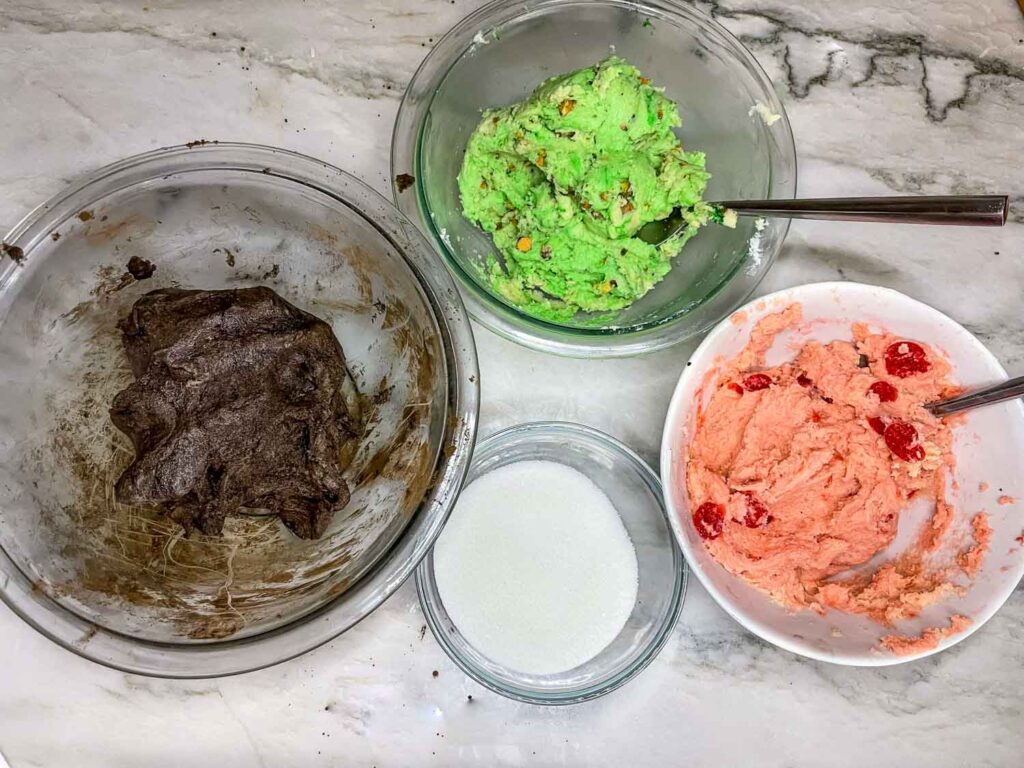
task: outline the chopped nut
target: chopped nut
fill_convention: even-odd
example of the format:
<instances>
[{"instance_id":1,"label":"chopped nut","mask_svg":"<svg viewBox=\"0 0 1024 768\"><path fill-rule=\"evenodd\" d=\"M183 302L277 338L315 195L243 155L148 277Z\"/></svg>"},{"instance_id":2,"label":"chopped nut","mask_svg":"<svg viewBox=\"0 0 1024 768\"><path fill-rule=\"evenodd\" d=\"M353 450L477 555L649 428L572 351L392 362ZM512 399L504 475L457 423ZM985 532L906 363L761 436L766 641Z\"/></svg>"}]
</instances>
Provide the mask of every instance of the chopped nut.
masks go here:
<instances>
[{"instance_id":1,"label":"chopped nut","mask_svg":"<svg viewBox=\"0 0 1024 768\"><path fill-rule=\"evenodd\" d=\"M624 214L628 214L634 210L634 205L628 201L621 206L621 212Z\"/></svg>"},{"instance_id":2,"label":"chopped nut","mask_svg":"<svg viewBox=\"0 0 1024 768\"><path fill-rule=\"evenodd\" d=\"M540 255L543 260L549 260L552 255L552 249L550 245L545 245L541 247Z\"/></svg>"},{"instance_id":3,"label":"chopped nut","mask_svg":"<svg viewBox=\"0 0 1024 768\"><path fill-rule=\"evenodd\" d=\"M536 165L539 167L544 167L545 163L545 156L546 158L545 152L542 151L537 154L536 161Z\"/></svg>"},{"instance_id":4,"label":"chopped nut","mask_svg":"<svg viewBox=\"0 0 1024 768\"><path fill-rule=\"evenodd\" d=\"M656 115L659 120L663 119L664 115L663 109L659 108L656 113Z\"/></svg>"},{"instance_id":5,"label":"chopped nut","mask_svg":"<svg viewBox=\"0 0 1024 768\"><path fill-rule=\"evenodd\" d=\"M480 189L482 189L486 190L488 187L487 181L483 178L480 183Z\"/></svg>"},{"instance_id":6,"label":"chopped nut","mask_svg":"<svg viewBox=\"0 0 1024 768\"><path fill-rule=\"evenodd\" d=\"M609 198L609 196L607 192L601 192L599 196L601 200L607 202Z\"/></svg>"},{"instance_id":7,"label":"chopped nut","mask_svg":"<svg viewBox=\"0 0 1024 768\"><path fill-rule=\"evenodd\" d=\"M576 104L576 101L572 99L565 99L560 103L559 108L560 115L564 117L572 111Z\"/></svg>"},{"instance_id":8,"label":"chopped nut","mask_svg":"<svg viewBox=\"0 0 1024 768\"><path fill-rule=\"evenodd\" d=\"M532 247L532 239L527 236L523 236L517 239L516 246L517 250L524 253L530 251Z\"/></svg>"},{"instance_id":9,"label":"chopped nut","mask_svg":"<svg viewBox=\"0 0 1024 768\"><path fill-rule=\"evenodd\" d=\"M650 79L645 77L641 77L640 80L640 84L642 85L646 85L650 84L651 80Z\"/></svg>"},{"instance_id":10,"label":"chopped nut","mask_svg":"<svg viewBox=\"0 0 1024 768\"><path fill-rule=\"evenodd\" d=\"M580 205L582 209L587 210L591 208L591 204L587 200L583 200Z\"/></svg>"},{"instance_id":11,"label":"chopped nut","mask_svg":"<svg viewBox=\"0 0 1024 768\"><path fill-rule=\"evenodd\" d=\"M623 131L628 131L628 125L625 123L621 123L619 127Z\"/></svg>"},{"instance_id":12,"label":"chopped nut","mask_svg":"<svg viewBox=\"0 0 1024 768\"><path fill-rule=\"evenodd\" d=\"M620 184L620 190L623 195L628 195L631 191L631 183L627 180L623 180Z\"/></svg>"}]
</instances>

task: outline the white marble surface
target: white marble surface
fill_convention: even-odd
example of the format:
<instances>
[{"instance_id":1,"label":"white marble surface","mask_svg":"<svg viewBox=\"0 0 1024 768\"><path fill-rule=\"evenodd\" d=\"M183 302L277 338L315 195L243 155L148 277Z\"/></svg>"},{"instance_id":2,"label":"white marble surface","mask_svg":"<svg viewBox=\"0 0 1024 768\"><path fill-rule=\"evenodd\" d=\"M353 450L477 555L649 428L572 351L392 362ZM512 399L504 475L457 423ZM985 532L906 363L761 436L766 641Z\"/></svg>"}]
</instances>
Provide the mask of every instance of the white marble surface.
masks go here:
<instances>
[{"instance_id":1,"label":"white marble surface","mask_svg":"<svg viewBox=\"0 0 1024 768\"><path fill-rule=\"evenodd\" d=\"M60 650L0 606L0 749L14 768L33 766L536 765L854 765L1015 766L1024 761L1024 593L1019 588L999 614L965 643L935 658L894 668L857 670L809 662L763 644L726 617L694 583L678 627L659 659L631 685L602 700L568 709L543 709L505 701L464 678L426 633L410 583L352 632L297 660L238 678L196 682L151 680L112 672ZM794 125L801 166L799 188L804 195L1006 191L1014 197L1014 221L1000 232L798 223L762 291L813 280L844 278L893 286L949 312L987 342L1013 373L1024 374L1024 173L1024 18L1014 0L725 0L699 4L744 38L776 82ZM344 167L386 192L390 130L403 86L432 42L476 3L464 0L150 1L2 0L0 12L0 231L77 175L131 153L198 138L236 139L285 146ZM519 349L480 329L484 431L540 417L580 420L616 434L654 461L667 399L691 346L630 362L582 362L552 359Z\"/></svg>"}]
</instances>

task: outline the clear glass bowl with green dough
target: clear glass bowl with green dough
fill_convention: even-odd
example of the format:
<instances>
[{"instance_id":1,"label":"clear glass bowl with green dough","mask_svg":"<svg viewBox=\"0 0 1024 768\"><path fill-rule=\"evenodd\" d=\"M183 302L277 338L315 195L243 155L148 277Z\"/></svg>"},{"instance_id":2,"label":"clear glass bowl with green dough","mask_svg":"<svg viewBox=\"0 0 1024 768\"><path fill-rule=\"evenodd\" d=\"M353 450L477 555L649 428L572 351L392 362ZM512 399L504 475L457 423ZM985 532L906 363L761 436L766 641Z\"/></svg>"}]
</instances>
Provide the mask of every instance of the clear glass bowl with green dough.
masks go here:
<instances>
[{"instance_id":1,"label":"clear glass bowl with green dough","mask_svg":"<svg viewBox=\"0 0 1024 768\"><path fill-rule=\"evenodd\" d=\"M397 204L426 234L459 283L471 314L490 330L536 349L572 356L627 356L663 348L707 330L750 295L774 261L789 226L785 220L740 219L735 230L713 223L703 225L672 260L666 274L631 304L573 313L522 310L515 289L494 280L495 266L506 264L493 235L465 216L458 180L468 143L484 112L524 101L544 80L590 66L615 55L634 65L678 107L682 124L674 129L686 152L703 152L709 174L704 200L750 199L794 196L796 179L795 149L789 122L766 74L739 41L715 21L697 11L671 2L634 3L623 0L528 0L522 3L497 0L465 18L437 43L410 82L396 121L391 161ZM519 245L538 250L538 244L524 241Z\"/></svg>"}]
</instances>

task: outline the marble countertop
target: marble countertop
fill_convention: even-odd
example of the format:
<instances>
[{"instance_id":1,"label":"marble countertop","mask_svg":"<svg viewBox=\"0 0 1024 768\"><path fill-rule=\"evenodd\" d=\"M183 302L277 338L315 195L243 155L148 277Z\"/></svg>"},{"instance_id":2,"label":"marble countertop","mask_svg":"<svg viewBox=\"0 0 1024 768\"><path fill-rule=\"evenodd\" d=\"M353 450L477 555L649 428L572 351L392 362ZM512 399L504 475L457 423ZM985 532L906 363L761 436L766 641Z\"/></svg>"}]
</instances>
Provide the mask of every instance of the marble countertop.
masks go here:
<instances>
[{"instance_id":1,"label":"marble countertop","mask_svg":"<svg viewBox=\"0 0 1024 768\"><path fill-rule=\"evenodd\" d=\"M411 582L356 629L302 658L263 671L226 679L183 682L148 679L111 671L59 649L0 606L0 750L12 766L158 766L671 765L1020 765L1024 751L1024 591L1018 589L997 616L964 643L938 656L893 668L853 669L812 662L769 646L737 626L692 579L682 617L661 657L630 685L606 698L571 708L544 709L506 701L465 678L427 634ZM811 281L842 279L886 284L946 311L986 342L1014 375L1024 374L1024 173L1024 16L1014 0L800 0L721 0L699 4L742 38L771 75L790 112L800 158L799 188L804 195L1009 192L1015 212L1007 228L989 231L797 222L762 292ZM103 0L3 0L0 14L0 232L79 174L130 154L198 138L250 141L290 148L347 168L386 194L391 127L404 86L430 45L478 2L465 0L225 0L215 3ZM587 363L540 356L476 329L483 376L482 432L531 419L584 421L626 441L654 463L670 392L693 344L641 359Z\"/></svg>"}]
</instances>

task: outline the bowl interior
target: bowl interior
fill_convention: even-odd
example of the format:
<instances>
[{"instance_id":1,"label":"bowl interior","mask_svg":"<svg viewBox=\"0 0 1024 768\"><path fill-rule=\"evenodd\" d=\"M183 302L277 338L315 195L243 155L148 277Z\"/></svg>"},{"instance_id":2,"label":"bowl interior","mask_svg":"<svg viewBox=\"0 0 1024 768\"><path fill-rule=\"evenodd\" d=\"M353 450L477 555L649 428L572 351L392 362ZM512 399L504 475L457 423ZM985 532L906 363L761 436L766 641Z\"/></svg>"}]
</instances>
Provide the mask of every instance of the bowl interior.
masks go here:
<instances>
[{"instance_id":1,"label":"bowl interior","mask_svg":"<svg viewBox=\"0 0 1024 768\"><path fill-rule=\"evenodd\" d=\"M576 668L557 674L533 675L506 668L483 655L467 642L446 612L434 579L433 552L426 558L416 574L423 604L436 636L454 661L478 681L505 695L540 703L568 703L603 694L622 684L650 661L673 626L681 604L685 578L684 566L666 518L658 479L641 460L599 432L575 425L559 424L540 424L515 427L488 438L478 445L468 479L468 483L495 469L522 460L556 461L584 473L606 493L616 508L635 549L638 565L638 596L631 614L617 637L596 656Z\"/></svg>"},{"instance_id":2,"label":"bowl interior","mask_svg":"<svg viewBox=\"0 0 1024 768\"><path fill-rule=\"evenodd\" d=\"M646 7L624 2L567 2L518 4L514 15L497 16L475 41L451 39L446 47L459 47L429 100L417 146L417 189L424 218L439 248L470 291L496 311L507 312L512 308L489 291L481 275L490 257L497 255L489 236L463 217L456 180L467 142L484 109L521 101L544 79L595 63L614 52L635 64L680 105L684 125L678 131L686 149L705 151L712 178L707 189L707 200L745 199L792 195L795 174L792 141L785 119L770 127L750 108L760 101L781 114L781 108L763 74L739 43L710 19L683 8ZM734 229L713 225L704 228L684 249L668 276L646 296L618 313L581 313L566 325L582 332L598 333L649 328L692 311L718 292L743 267L757 269L764 253L772 253L786 231L784 221L769 222L764 232L756 232L754 219L746 218Z\"/></svg>"},{"instance_id":3,"label":"bowl interior","mask_svg":"<svg viewBox=\"0 0 1024 768\"><path fill-rule=\"evenodd\" d=\"M894 632L916 634L930 626L946 626L949 616L959 612L974 621L969 631L941 641L937 651L959 641L989 619L1010 594L1024 572L1021 544L1015 539L1022 533L1021 502L1002 506L996 499L1005 493L1019 500L1024 494L1024 482L1017 468L1024 445L1024 407L1017 401L967 412L962 423L954 429L956 466L946 493L956 512L947 558L968 541L969 521L980 509L988 512L994 536L980 572L963 595L928 608L917 618L887 628L863 616L830 611L822 617L810 611L790 612L716 563L691 524L691 508L685 488L686 446L694 431L697 404L710 397L718 364L735 356L746 344L755 321L796 301L802 305L805 323L800 329L779 335L767 359L773 365L789 359L806 340L851 339L850 324L859 320L909 338L922 340L942 351L952 364L954 381L969 387L1006 379L1006 373L988 350L965 329L938 311L892 290L850 283L822 283L793 288L751 303L709 335L682 376L670 406L662 449L662 469L673 528L691 567L720 604L744 626L769 641L800 654L824 660L857 665L895 664L934 652L898 657L879 649L879 638ZM926 507L910 507L901 517L898 535L884 554L893 557L910 541L930 510Z\"/></svg>"},{"instance_id":4,"label":"bowl interior","mask_svg":"<svg viewBox=\"0 0 1024 768\"><path fill-rule=\"evenodd\" d=\"M290 623L343 594L386 553L412 518L431 483L445 431L448 399L446 365L435 312L409 264L365 214L339 199L266 170L206 167L100 183L101 192L65 211L45 213L22 266L8 268L0 284L0 546L32 584L63 607L103 629L144 640L187 645L250 637ZM115 323L141 294L158 287L232 288L267 284L293 303L330 323L345 351L366 430L346 472L354 495L319 541L299 540L272 516L229 517L223 537L184 536L180 527L151 511L114 502L112 484L134 455L128 439L111 424L107 411L114 394L131 380ZM153 277L142 282L123 277L130 256L146 257L158 267Z\"/></svg>"}]
</instances>

